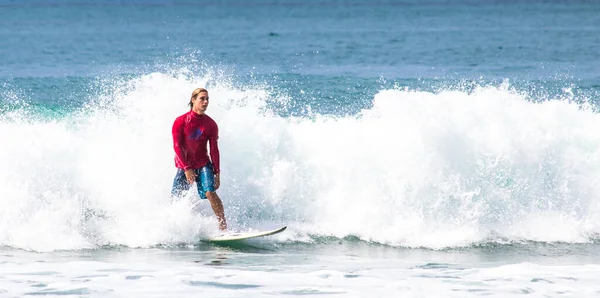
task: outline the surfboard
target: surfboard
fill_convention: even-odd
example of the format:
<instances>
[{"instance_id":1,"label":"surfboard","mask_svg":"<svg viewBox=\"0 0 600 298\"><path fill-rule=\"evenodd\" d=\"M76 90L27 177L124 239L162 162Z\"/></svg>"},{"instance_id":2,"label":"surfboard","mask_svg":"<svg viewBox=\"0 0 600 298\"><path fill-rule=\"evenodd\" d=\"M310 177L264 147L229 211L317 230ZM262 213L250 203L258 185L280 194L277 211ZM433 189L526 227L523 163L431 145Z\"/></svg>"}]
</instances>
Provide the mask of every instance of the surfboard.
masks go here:
<instances>
[{"instance_id":1,"label":"surfboard","mask_svg":"<svg viewBox=\"0 0 600 298\"><path fill-rule=\"evenodd\" d=\"M236 241L254 238L272 235L282 232L288 227L286 226L280 228L272 230L263 231L243 232L227 233L227 234L214 237L207 239L208 242L223 242Z\"/></svg>"}]
</instances>

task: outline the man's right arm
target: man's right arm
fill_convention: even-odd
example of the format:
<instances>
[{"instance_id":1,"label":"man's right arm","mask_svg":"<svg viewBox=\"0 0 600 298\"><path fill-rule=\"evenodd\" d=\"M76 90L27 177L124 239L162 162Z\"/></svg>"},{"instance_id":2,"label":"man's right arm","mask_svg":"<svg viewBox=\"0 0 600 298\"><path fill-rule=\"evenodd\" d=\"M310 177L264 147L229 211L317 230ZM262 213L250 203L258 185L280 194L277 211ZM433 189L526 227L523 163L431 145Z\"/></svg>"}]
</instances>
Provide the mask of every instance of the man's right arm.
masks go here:
<instances>
[{"instance_id":1,"label":"man's right arm","mask_svg":"<svg viewBox=\"0 0 600 298\"><path fill-rule=\"evenodd\" d=\"M181 118L177 118L172 127L173 146L175 151L176 157L181 163L184 167L184 171L190 168L190 166L185 155L184 150L184 122Z\"/></svg>"}]
</instances>

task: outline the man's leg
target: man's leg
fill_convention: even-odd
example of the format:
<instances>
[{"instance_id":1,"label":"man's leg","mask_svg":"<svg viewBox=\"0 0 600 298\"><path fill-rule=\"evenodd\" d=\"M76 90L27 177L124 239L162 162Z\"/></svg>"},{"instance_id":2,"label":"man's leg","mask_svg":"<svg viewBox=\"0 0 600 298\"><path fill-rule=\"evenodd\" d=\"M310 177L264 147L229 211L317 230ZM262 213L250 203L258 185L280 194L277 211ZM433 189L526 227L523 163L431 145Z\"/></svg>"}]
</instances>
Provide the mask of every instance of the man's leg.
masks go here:
<instances>
[{"instance_id":1,"label":"man's leg","mask_svg":"<svg viewBox=\"0 0 600 298\"><path fill-rule=\"evenodd\" d=\"M202 199L208 199L215 214L218 220L220 230L223 231L227 230L227 226L225 217L224 212L224 208L221 200L215 191L214 184L214 176L211 163L210 163L205 166L199 170L197 179L196 181L198 189L199 194Z\"/></svg>"},{"instance_id":2,"label":"man's leg","mask_svg":"<svg viewBox=\"0 0 600 298\"><path fill-rule=\"evenodd\" d=\"M222 202L216 192L212 191L208 191L207 190L206 195L217 218L219 223L219 229L223 231L227 230L227 225L224 213L224 210Z\"/></svg>"},{"instance_id":3,"label":"man's leg","mask_svg":"<svg viewBox=\"0 0 600 298\"><path fill-rule=\"evenodd\" d=\"M171 198L172 200L178 198L180 198L185 191L189 190L190 186L191 186L187 181L185 174L185 171L182 169L177 169L176 175L175 176L173 182L171 193Z\"/></svg>"}]
</instances>

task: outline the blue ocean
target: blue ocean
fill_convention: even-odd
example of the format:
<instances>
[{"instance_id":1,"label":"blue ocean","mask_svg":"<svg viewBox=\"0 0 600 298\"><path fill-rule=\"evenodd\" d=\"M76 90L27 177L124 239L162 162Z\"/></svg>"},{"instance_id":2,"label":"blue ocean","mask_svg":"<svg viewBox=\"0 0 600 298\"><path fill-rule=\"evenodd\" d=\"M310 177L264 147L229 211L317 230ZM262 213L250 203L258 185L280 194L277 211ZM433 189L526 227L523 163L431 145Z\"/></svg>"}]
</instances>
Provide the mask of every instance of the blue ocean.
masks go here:
<instances>
[{"instance_id":1,"label":"blue ocean","mask_svg":"<svg viewBox=\"0 0 600 298\"><path fill-rule=\"evenodd\" d=\"M303 0L137 0L84 1L80 0L0 0L0 297L481 297L600 297L600 2L592 0ZM175 170L171 130L174 119L185 112L193 89L208 88L211 102L206 113L218 123L222 186L218 190L231 231L256 231L288 226L283 233L222 245L204 241L220 232L209 203L192 191L178 201L169 198Z\"/></svg>"}]
</instances>

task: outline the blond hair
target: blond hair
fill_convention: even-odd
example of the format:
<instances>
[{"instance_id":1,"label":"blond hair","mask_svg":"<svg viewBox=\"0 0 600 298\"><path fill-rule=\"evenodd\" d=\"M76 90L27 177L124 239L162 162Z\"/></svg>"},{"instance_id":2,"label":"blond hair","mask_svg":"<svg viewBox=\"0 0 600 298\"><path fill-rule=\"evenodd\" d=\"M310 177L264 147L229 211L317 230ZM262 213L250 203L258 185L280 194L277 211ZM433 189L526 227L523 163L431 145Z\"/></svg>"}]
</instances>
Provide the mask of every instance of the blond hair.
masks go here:
<instances>
[{"instance_id":1,"label":"blond hair","mask_svg":"<svg viewBox=\"0 0 600 298\"><path fill-rule=\"evenodd\" d=\"M193 100L199 95L197 94L204 93L202 92L208 93L207 89L203 88L197 88L193 90L190 100L188 104L191 110L193 106Z\"/></svg>"}]
</instances>

